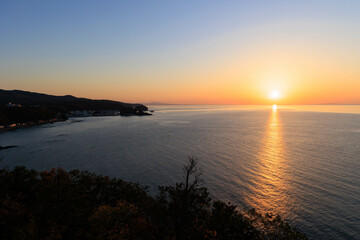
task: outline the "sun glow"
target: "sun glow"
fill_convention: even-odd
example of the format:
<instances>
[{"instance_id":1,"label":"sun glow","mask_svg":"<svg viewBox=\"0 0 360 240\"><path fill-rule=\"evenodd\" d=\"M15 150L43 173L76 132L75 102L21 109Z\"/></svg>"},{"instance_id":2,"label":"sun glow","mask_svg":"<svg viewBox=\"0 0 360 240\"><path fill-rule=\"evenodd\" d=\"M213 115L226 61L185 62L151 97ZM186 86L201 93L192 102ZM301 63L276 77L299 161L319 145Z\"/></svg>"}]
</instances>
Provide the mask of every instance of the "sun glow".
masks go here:
<instances>
[{"instance_id":1,"label":"sun glow","mask_svg":"<svg viewBox=\"0 0 360 240\"><path fill-rule=\"evenodd\" d=\"M273 105L272 106L273 111L277 111L277 105L275 104Z\"/></svg>"},{"instance_id":2,"label":"sun glow","mask_svg":"<svg viewBox=\"0 0 360 240\"><path fill-rule=\"evenodd\" d=\"M270 94L270 98L273 99L279 99L280 97L280 93L277 91L272 91Z\"/></svg>"}]
</instances>

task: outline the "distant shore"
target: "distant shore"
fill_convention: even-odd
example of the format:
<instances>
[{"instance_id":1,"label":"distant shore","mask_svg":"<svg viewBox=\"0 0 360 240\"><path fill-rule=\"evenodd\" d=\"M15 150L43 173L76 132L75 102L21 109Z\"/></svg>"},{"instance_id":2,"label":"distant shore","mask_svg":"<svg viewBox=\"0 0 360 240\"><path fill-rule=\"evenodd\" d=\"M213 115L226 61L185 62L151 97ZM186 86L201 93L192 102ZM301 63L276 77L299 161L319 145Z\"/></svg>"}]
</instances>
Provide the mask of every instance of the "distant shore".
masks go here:
<instances>
[{"instance_id":1,"label":"distant shore","mask_svg":"<svg viewBox=\"0 0 360 240\"><path fill-rule=\"evenodd\" d=\"M30 127L37 126L50 123L52 124L56 122L66 121L68 119L52 119L50 120L42 120L38 122L28 123L15 123L8 126L6 126L2 128L0 128L0 133L8 131L10 131L22 128L26 128Z\"/></svg>"},{"instance_id":2,"label":"distant shore","mask_svg":"<svg viewBox=\"0 0 360 240\"><path fill-rule=\"evenodd\" d=\"M0 132L8 131L26 127L28 127L57 122L66 120L70 117L110 116L143 116L152 115L145 105L136 103L134 104L108 100L96 100L76 97L68 95L62 96L57 96L19 90L4 90L0 89Z\"/></svg>"},{"instance_id":3,"label":"distant shore","mask_svg":"<svg viewBox=\"0 0 360 240\"><path fill-rule=\"evenodd\" d=\"M105 114L97 113L93 114L75 115L69 115L68 118L67 118L59 119L41 120L37 122L17 123L10 124L6 126L2 126L0 129L0 133L4 132L11 131L18 129L32 127L47 124L52 124L58 122L66 121L69 118L88 117L97 117L120 116L124 117L137 116L150 116L153 114L146 112L139 112L141 113L134 114L128 113L130 114Z\"/></svg>"}]
</instances>

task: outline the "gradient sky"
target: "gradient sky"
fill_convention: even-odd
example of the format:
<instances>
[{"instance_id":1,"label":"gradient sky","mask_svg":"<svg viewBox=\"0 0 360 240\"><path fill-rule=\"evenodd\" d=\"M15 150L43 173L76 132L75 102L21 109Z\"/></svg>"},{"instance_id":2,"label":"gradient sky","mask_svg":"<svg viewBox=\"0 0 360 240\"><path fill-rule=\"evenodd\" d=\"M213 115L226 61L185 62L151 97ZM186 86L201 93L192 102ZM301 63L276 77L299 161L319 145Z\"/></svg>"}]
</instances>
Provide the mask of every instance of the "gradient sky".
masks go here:
<instances>
[{"instance_id":1,"label":"gradient sky","mask_svg":"<svg viewBox=\"0 0 360 240\"><path fill-rule=\"evenodd\" d=\"M58 95L69 94L80 97L147 103L151 102L209 104L320 104L325 103L360 104L360 1L329 0L317 1L282 1L278 0L250 1L124 1L63 1L15 1L0 1L0 89L19 89ZM269 99L271 91L278 91L281 97L277 100Z\"/></svg>"}]
</instances>

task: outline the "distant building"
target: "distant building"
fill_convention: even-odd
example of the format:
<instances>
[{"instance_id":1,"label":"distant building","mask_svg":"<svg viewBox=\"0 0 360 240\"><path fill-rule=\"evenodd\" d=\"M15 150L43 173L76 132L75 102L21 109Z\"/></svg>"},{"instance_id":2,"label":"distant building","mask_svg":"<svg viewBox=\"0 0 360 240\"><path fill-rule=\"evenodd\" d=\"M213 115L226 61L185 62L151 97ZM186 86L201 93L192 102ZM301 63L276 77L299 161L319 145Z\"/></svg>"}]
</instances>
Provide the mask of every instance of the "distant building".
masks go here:
<instances>
[{"instance_id":1,"label":"distant building","mask_svg":"<svg viewBox=\"0 0 360 240\"><path fill-rule=\"evenodd\" d=\"M14 104L10 102L7 104L7 107L22 107L22 105L20 104Z\"/></svg>"},{"instance_id":2,"label":"distant building","mask_svg":"<svg viewBox=\"0 0 360 240\"><path fill-rule=\"evenodd\" d=\"M80 111L82 110L74 110L76 111L71 111L71 114L68 116L73 117L87 117L92 116L92 112L90 111L84 110Z\"/></svg>"}]
</instances>

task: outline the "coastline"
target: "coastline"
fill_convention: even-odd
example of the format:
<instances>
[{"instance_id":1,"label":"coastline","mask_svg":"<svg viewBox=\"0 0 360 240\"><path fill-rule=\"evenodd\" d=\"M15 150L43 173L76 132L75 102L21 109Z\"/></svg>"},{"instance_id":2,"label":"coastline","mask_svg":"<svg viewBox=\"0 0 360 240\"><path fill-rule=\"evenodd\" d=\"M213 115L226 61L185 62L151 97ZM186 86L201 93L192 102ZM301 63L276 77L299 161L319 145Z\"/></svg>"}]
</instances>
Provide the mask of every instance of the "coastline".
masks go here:
<instances>
[{"instance_id":1,"label":"coastline","mask_svg":"<svg viewBox=\"0 0 360 240\"><path fill-rule=\"evenodd\" d=\"M0 89L0 133L26 127L34 126L66 120L70 117L110 116L139 116L152 115L145 105L136 103L134 104L108 100L96 100L83 98L79 98L69 95L61 96L57 96L19 90L4 90Z\"/></svg>"},{"instance_id":2,"label":"coastline","mask_svg":"<svg viewBox=\"0 0 360 240\"><path fill-rule=\"evenodd\" d=\"M0 134L4 132L11 131L18 129L25 128L42 125L50 123L52 124L58 122L65 121L68 119L53 119L49 120L40 120L39 122L31 123L16 123L12 124L7 127L4 127L0 129Z\"/></svg>"},{"instance_id":3,"label":"coastline","mask_svg":"<svg viewBox=\"0 0 360 240\"><path fill-rule=\"evenodd\" d=\"M0 129L0 134L4 132L11 131L19 129L37 126L47 124L51 124L68 120L69 118L84 117L99 117L118 116L122 117L141 116L152 116L152 114L147 112L139 112L141 113L131 114L102 114L82 115L83 116L75 115L70 115L66 117L68 118L59 119L41 120L37 122L25 123L16 123L10 124L1 128Z\"/></svg>"}]
</instances>

